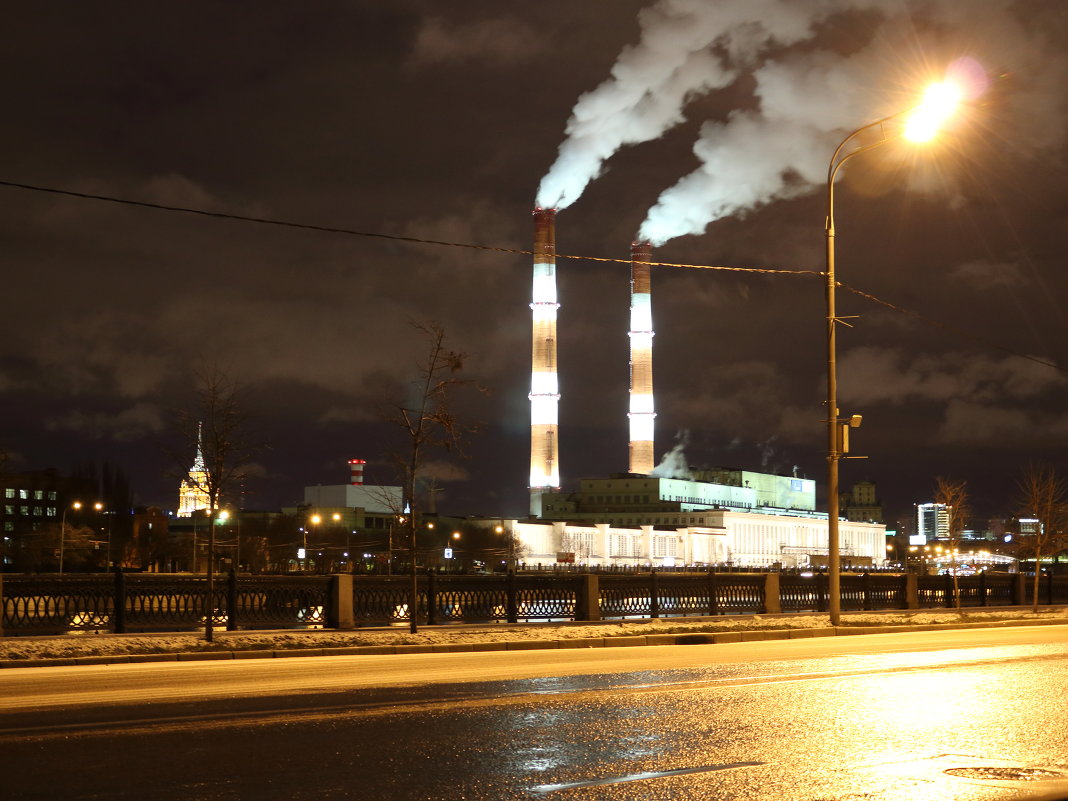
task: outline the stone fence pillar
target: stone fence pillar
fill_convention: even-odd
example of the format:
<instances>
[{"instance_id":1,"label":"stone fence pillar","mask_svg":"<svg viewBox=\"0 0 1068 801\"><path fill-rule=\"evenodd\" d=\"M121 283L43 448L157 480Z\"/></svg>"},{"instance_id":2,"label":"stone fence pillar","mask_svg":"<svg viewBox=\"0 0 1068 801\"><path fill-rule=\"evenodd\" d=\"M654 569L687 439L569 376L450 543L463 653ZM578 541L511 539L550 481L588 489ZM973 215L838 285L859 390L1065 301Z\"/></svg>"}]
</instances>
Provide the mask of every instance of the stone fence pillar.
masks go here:
<instances>
[{"instance_id":1,"label":"stone fence pillar","mask_svg":"<svg viewBox=\"0 0 1068 801\"><path fill-rule=\"evenodd\" d=\"M780 614L782 611L780 591L780 574L776 572L770 572L765 575L764 600L764 607L763 612L769 614Z\"/></svg>"},{"instance_id":2,"label":"stone fence pillar","mask_svg":"<svg viewBox=\"0 0 1068 801\"><path fill-rule=\"evenodd\" d=\"M596 621L601 620L599 604L599 578L597 574L587 573L580 576L582 582L577 592L575 619L579 621Z\"/></svg>"},{"instance_id":3,"label":"stone fence pillar","mask_svg":"<svg viewBox=\"0 0 1068 801\"><path fill-rule=\"evenodd\" d=\"M326 618L326 627L347 630L355 628L355 623L353 603L353 574L334 574L330 586L330 606Z\"/></svg>"}]
</instances>

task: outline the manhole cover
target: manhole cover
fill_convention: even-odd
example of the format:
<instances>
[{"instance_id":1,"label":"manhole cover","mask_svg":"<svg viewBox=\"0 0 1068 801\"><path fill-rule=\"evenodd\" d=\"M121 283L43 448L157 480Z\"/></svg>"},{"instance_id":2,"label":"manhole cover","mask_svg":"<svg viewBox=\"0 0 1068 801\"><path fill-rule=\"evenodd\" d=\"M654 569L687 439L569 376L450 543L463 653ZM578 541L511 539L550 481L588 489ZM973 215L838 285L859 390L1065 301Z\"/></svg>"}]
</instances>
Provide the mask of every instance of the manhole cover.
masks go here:
<instances>
[{"instance_id":1,"label":"manhole cover","mask_svg":"<svg viewBox=\"0 0 1068 801\"><path fill-rule=\"evenodd\" d=\"M993 767L961 767L947 769L943 772L950 775L964 778L997 781L1038 781L1064 778L1066 774L1058 771L1039 768Z\"/></svg>"}]
</instances>

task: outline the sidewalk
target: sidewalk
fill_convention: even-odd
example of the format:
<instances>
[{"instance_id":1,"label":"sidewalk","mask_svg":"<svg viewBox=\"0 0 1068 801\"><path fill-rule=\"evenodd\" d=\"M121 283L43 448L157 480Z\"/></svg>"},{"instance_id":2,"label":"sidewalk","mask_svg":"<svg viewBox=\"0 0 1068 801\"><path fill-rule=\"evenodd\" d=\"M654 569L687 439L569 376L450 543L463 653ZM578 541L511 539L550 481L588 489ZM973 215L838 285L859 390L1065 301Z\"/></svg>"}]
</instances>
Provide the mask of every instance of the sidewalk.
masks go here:
<instances>
[{"instance_id":1,"label":"sidewalk","mask_svg":"<svg viewBox=\"0 0 1068 801\"><path fill-rule=\"evenodd\" d=\"M38 637L8 637L0 640L0 668L115 664L139 662L187 661L316 656L433 653L659 645L705 644L946 629L1068 624L1068 607L1045 608L1036 615L1017 607L966 609L961 615L949 610L864 613L844 613L841 627L832 627L826 614L757 615L614 621L593 623L470 624L423 627L414 635L405 627L382 627L350 630L216 631L213 643L204 641L202 633L84 634Z\"/></svg>"}]
</instances>

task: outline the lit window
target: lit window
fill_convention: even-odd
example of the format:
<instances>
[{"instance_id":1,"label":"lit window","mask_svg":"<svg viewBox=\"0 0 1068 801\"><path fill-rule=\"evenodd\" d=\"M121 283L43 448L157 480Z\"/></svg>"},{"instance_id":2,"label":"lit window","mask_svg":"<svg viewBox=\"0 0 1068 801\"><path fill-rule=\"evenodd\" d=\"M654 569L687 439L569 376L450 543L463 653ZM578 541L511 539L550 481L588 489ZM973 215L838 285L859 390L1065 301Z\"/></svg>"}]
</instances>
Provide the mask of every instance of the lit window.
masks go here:
<instances>
[{"instance_id":1,"label":"lit window","mask_svg":"<svg viewBox=\"0 0 1068 801\"><path fill-rule=\"evenodd\" d=\"M4 531L9 532L13 531L14 529L14 524L11 522L5 522L4 525Z\"/></svg>"},{"instance_id":2,"label":"lit window","mask_svg":"<svg viewBox=\"0 0 1068 801\"><path fill-rule=\"evenodd\" d=\"M15 499L15 488L5 488L5 498L10 499Z\"/></svg>"},{"instance_id":3,"label":"lit window","mask_svg":"<svg viewBox=\"0 0 1068 801\"><path fill-rule=\"evenodd\" d=\"M4 510L5 508L5 514L9 515L13 515L14 513L14 506L12 505L5 505Z\"/></svg>"},{"instance_id":4,"label":"lit window","mask_svg":"<svg viewBox=\"0 0 1068 801\"><path fill-rule=\"evenodd\" d=\"M19 513L23 515L27 515L29 513L28 510L28 506L20 506L19 509Z\"/></svg>"},{"instance_id":5,"label":"lit window","mask_svg":"<svg viewBox=\"0 0 1068 801\"><path fill-rule=\"evenodd\" d=\"M20 489L19 492L19 498L22 499L28 499L28 491L24 489Z\"/></svg>"},{"instance_id":6,"label":"lit window","mask_svg":"<svg viewBox=\"0 0 1068 801\"><path fill-rule=\"evenodd\" d=\"M33 514L36 516L41 516L42 512L42 508L39 506L34 506L33 509Z\"/></svg>"},{"instance_id":7,"label":"lit window","mask_svg":"<svg viewBox=\"0 0 1068 801\"><path fill-rule=\"evenodd\" d=\"M33 496L34 500L43 500L43 490L35 490Z\"/></svg>"},{"instance_id":8,"label":"lit window","mask_svg":"<svg viewBox=\"0 0 1068 801\"><path fill-rule=\"evenodd\" d=\"M46 507L46 515L51 517L55 517L57 515L57 511L56 507Z\"/></svg>"},{"instance_id":9,"label":"lit window","mask_svg":"<svg viewBox=\"0 0 1068 801\"><path fill-rule=\"evenodd\" d=\"M57 495L56 491L49 491L48 494L48 500L54 501L57 499Z\"/></svg>"}]
</instances>

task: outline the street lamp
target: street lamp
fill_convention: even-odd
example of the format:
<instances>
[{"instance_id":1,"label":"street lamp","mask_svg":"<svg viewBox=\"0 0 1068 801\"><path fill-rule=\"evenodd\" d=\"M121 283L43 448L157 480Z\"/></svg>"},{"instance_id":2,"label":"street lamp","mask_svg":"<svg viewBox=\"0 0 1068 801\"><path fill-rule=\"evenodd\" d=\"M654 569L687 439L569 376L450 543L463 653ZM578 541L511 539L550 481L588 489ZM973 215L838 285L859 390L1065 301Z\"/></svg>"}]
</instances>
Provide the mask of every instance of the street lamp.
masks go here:
<instances>
[{"instance_id":1,"label":"street lamp","mask_svg":"<svg viewBox=\"0 0 1068 801\"><path fill-rule=\"evenodd\" d=\"M895 138L902 137L914 142L928 142L953 112L962 95L959 89L947 82L929 87L918 106L865 125L849 133L836 148L829 162L827 180L826 249L827 401L828 522L829 576L828 585L830 622L833 627L840 624L839 486L838 462L848 450L848 428L860 426L860 415L853 415L847 419L841 419L837 403L836 329L839 320L836 313L835 240L834 209L834 182L839 168L849 159L878 147ZM883 136L877 141L863 145L842 155L843 148L859 135L877 127ZM903 117L906 123L901 130L888 134L885 125Z\"/></svg>"},{"instance_id":2,"label":"street lamp","mask_svg":"<svg viewBox=\"0 0 1068 801\"><path fill-rule=\"evenodd\" d=\"M64 572L65 536L65 522L68 509L65 505L61 519L61 531L59 561L59 572L61 576ZM69 508L76 510L80 510L83 504L79 501L74 501Z\"/></svg>"},{"instance_id":3,"label":"street lamp","mask_svg":"<svg viewBox=\"0 0 1068 801\"><path fill-rule=\"evenodd\" d=\"M306 526L303 533L303 550L305 562L302 566L302 572L307 568L307 561L308 545L307 538L308 532ZM321 515L316 513L309 518L309 524L317 527L322 523L322 519Z\"/></svg>"}]
</instances>

